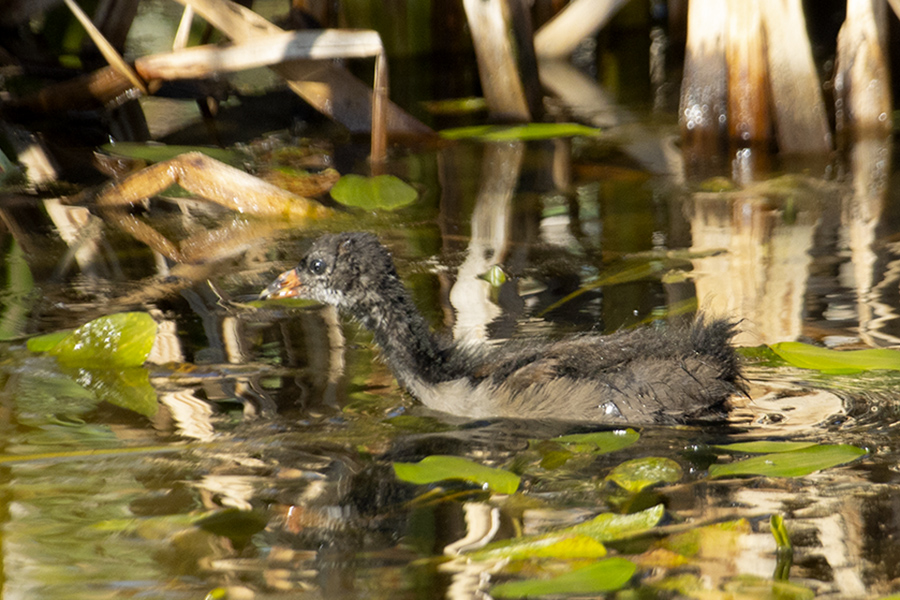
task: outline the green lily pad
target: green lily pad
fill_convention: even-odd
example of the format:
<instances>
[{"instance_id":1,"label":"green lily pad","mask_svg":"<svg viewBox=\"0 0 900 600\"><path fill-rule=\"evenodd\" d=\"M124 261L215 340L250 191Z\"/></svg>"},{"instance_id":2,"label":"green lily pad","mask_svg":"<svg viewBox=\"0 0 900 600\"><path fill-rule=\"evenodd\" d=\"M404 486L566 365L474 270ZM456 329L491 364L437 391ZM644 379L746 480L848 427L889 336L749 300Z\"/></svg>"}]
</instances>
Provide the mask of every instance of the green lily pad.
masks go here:
<instances>
[{"instance_id":1,"label":"green lily pad","mask_svg":"<svg viewBox=\"0 0 900 600\"><path fill-rule=\"evenodd\" d=\"M410 204L416 201L418 194L414 188L397 177L390 175L381 175L373 177L365 177L354 174L349 174L341 177L331 189L330 193L334 200L344 205L372 210L394 210Z\"/></svg>"},{"instance_id":2,"label":"green lily pad","mask_svg":"<svg viewBox=\"0 0 900 600\"><path fill-rule=\"evenodd\" d=\"M155 143L127 142L118 142L101 146L101 150L109 154L142 160L151 163L161 162L172 159L179 155L191 152L200 152L214 159L237 167L242 163L244 156L237 151L211 147L178 145L167 145Z\"/></svg>"},{"instance_id":3,"label":"green lily pad","mask_svg":"<svg viewBox=\"0 0 900 600\"><path fill-rule=\"evenodd\" d=\"M596 136L600 133L599 129L572 123L531 123L524 125L505 126L499 125L485 125L464 127L441 130L440 135L446 139L477 139L487 141L524 141L549 139L580 136Z\"/></svg>"},{"instance_id":4,"label":"green lily pad","mask_svg":"<svg viewBox=\"0 0 900 600\"><path fill-rule=\"evenodd\" d=\"M715 464L710 467L709 474L712 479L735 476L758 475L776 477L801 477L817 471L847 463L867 454L866 450L851 445L819 445L788 452L766 454L727 464Z\"/></svg>"},{"instance_id":5,"label":"green lily pad","mask_svg":"<svg viewBox=\"0 0 900 600\"><path fill-rule=\"evenodd\" d=\"M64 330L35 337L28 339L26 345L29 351L37 353L47 352L56 346L64 339L71 334L72 330Z\"/></svg>"},{"instance_id":6,"label":"green lily pad","mask_svg":"<svg viewBox=\"0 0 900 600\"><path fill-rule=\"evenodd\" d=\"M149 314L141 312L116 314L96 319L70 332L61 338L59 332L30 339L26 345L30 351L44 351L57 358L60 364L68 367L103 368L119 368L139 366L145 362L153 346L157 329L156 323Z\"/></svg>"},{"instance_id":7,"label":"green lily pad","mask_svg":"<svg viewBox=\"0 0 900 600\"><path fill-rule=\"evenodd\" d=\"M640 438L640 434L631 428L619 430L561 436L553 439L555 442L575 445L577 450L590 451L599 454L608 453L625 448L633 444Z\"/></svg>"},{"instance_id":8,"label":"green lily pad","mask_svg":"<svg viewBox=\"0 0 900 600\"><path fill-rule=\"evenodd\" d=\"M798 342L783 342L772 345L771 349L784 360L794 366L807 369L812 369L834 374L845 374L871 370L900 370L900 351L887 349L870 349L851 351L838 351Z\"/></svg>"},{"instance_id":9,"label":"green lily pad","mask_svg":"<svg viewBox=\"0 0 900 600\"><path fill-rule=\"evenodd\" d=\"M604 542L619 540L630 536L636 532L647 530L657 525L663 517L665 509L661 503L642 511L630 514L603 513L591 520L571 527L559 532L565 534L583 534Z\"/></svg>"},{"instance_id":10,"label":"green lily pad","mask_svg":"<svg viewBox=\"0 0 900 600\"><path fill-rule=\"evenodd\" d=\"M550 558L561 560L596 558L601 558L607 555L606 547L599 541L589 536L576 534L558 535L551 534L540 536L529 536L512 540L506 540L493 544L486 548L467 555L469 559L477 561L505 559L510 560L521 560L539 558Z\"/></svg>"},{"instance_id":11,"label":"green lily pad","mask_svg":"<svg viewBox=\"0 0 900 600\"><path fill-rule=\"evenodd\" d=\"M715 445L714 448L731 452L746 453L772 453L789 452L815 446L816 442L796 442L774 441L762 441L745 442L722 445Z\"/></svg>"},{"instance_id":12,"label":"green lily pad","mask_svg":"<svg viewBox=\"0 0 900 600\"><path fill-rule=\"evenodd\" d=\"M640 512L625 515L608 513L604 513L589 521L554 532L528 536L491 543L481 549L466 555L471 560L519 559L537 556L564 559L602 557L606 551L603 542L619 540L626 538L637 532L643 532L657 525L664 514L664 506L660 504ZM594 544L587 543L586 539L593 540Z\"/></svg>"},{"instance_id":13,"label":"green lily pad","mask_svg":"<svg viewBox=\"0 0 900 600\"><path fill-rule=\"evenodd\" d=\"M396 476L403 481L416 484L427 484L450 479L455 479L469 481L489 488L496 493L511 494L517 490L520 482L520 477L506 470L484 466L464 458L453 456L434 455L425 458L417 463L394 463L393 466Z\"/></svg>"},{"instance_id":14,"label":"green lily pad","mask_svg":"<svg viewBox=\"0 0 900 600\"><path fill-rule=\"evenodd\" d=\"M675 461L662 457L646 457L627 461L615 467L607 476L607 480L612 481L631 493L637 493L649 486L659 483L669 483L677 481L682 477L682 469Z\"/></svg>"},{"instance_id":15,"label":"green lily pad","mask_svg":"<svg viewBox=\"0 0 900 600\"><path fill-rule=\"evenodd\" d=\"M495 586L490 591L491 596L501 598L513 598L550 595L596 594L613 591L621 588L630 581L636 570L636 565L630 561L623 558L615 557L602 560L590 566L572 571L554 578L543 580L530 580L506 583Z\"/></svg>"}]
</instances>

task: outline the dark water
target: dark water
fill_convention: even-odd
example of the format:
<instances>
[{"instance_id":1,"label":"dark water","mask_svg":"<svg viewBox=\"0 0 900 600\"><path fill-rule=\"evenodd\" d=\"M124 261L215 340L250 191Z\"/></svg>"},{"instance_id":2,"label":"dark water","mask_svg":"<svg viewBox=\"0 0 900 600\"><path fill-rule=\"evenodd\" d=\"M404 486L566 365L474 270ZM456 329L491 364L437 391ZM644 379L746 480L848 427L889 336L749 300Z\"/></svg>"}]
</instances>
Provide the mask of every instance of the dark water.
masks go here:
<instances>
[{"instance_id":1,"label":"dark water","mask_svg":"<svg viewBox=\"0 0 900 600\"><path fill-rule=\"evenodd\" d=\"M391 247L401 275L434 328L471 341L602 331L691 320L698 310L740 319L742 348L798 340L844 348L897 346L900 207L890 146L861 144L846 161L773 161L772 169L741 187L715 179L687 178L673 148L675 114L664 110L646 115L644 95L634 105L634 123L598 137L528 142L465 142L395 148L386 169L418 189L418 201L396 211L349 211L329 220L301 223L245 220L199 199L154 199L134 214L194 252L191 264L171 262L85 206L62 206L53 194L3 194L1 329L6 340L0 360L0 509L3 598L483 598L497 582L561 574L589 564L590 560L471 561L446 552L464 538L503 539L560 529L605 513L631 513L662 503L665 530L609 546L640 565L622 596L876 597L895 592L900 575L897 377L889 372L831 375L788 367L752 352L745 360L749 397L737 399L730 421L712 425L642 428L638 444L613 453L563 452L552 438L587 429L572 423L468 422L423 410L398 387L366 331L322 306L255 302L258 293L323 231L361 229L375 232ZM81 325L93 319L127 311L149 312L160 326L153 357L125 387L149 391L149 404L127 393L98 396L88 377L23 348L25 338ZM854 445L870 452L855 462L800 477L709 478L709 466L730 460L713 446L752 439ZM398 481L391 463L418 461L429 455L456 455L522 475L519 493L505 497L459 480L417 486ZM222 134L260 147L298 142L299 136L264 136L263 131L290 129L295 100L276 94L232 102L224 111ZM663 458L678 464L678 477L637 493L628 493L606 479L615 468L634 458ZM365 141L320 136L324 162L346 172L367 172ZM791 561L779 560L768 519L781 514L795 549ZM171 141L197 143L203 129L155 122ZM395 71L402 90L404 72L434 87L436 75L406 64ZM787 565L792 589L774 587L775 573ZM724 522L737 532L723 537L702 526ZM481 276L501 271L505 280L493 286ZM264 108L283 120L258 124ZM691 558L685 565L672 563L676 550ZM423 93L409 85L409 102Z\"/></svg>"}]
</instances>

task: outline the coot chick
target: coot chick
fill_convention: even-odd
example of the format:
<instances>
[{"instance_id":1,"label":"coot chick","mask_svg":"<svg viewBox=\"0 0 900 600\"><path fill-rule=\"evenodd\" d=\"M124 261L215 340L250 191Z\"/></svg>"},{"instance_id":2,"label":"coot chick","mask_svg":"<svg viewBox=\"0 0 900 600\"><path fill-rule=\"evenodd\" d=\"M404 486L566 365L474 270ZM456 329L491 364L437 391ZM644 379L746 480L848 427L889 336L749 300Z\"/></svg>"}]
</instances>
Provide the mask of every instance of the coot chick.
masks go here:
<instances>
[{"instance_id":1,"label":"coot chick","mask_svg":"<svg viewBox=\"0 0 900 600\"><path fill-rule=\"evenodd\" d=\"M343 233L319 238L296 267L284 273L261 293L263 298L304 297L339 307L371 330L398 382L429 408L464 417L544 419L605 423L668 424L723 417L729 396L741 390L739 364L731 343L735 325L727 320L698 318L689 328L650 329L643 328L606 335L583 334L556 341L516 341L488 348L462 347L434 336L397 275L390 252L369 233Z\"/></svg>"}]
</instances>

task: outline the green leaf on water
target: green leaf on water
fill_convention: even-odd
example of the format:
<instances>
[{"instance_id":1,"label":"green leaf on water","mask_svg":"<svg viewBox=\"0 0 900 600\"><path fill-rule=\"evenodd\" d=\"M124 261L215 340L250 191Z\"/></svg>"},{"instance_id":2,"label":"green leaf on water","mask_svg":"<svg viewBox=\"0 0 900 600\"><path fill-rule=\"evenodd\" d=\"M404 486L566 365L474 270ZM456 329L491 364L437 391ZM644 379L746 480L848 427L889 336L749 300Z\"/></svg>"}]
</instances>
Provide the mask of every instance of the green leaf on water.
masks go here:
<instances>
[{"instance_id":1,"label":"green leaf on water","mask_svg":"<svg viewBox=\"0 0 900 600\"><path fill-rule=\"evenodd\" d=\"M373 177L365 177L354 174L349 174L341 177L331 189L330 193L334 200L346 206L358 207L370 210L394 210L410 204L416 201L418 194L414 188L397 177L390 175L381 175Z\"/></svg>"},{"instance_id":2,"label":"green leaf on water","mask_svg":"<svg viewBox=\"0 0 900 600\"><path fill-rule=\"evenodd\" d=\"M521 560L539 558L550 558L561 560L600 558L606 556L607 550L601 542L587 535L571 534L549 534L551 535L530 536L499 542L481 550L466 554L467 558L474 561L495 560L501 559L512 560Z\"/></svg>"},{"instance_id":3,"label":"green leaf on water","mask_svg":"<svg viewBox=\"0 0 900 600\"><path fill-rule=\"evenodd\" d=\"M27 345L30 351L45 351L56 358L61 365L70 367L101 368L118 368L140 366L145 362L152 348L158 326L149 314L141 312L116 314L96 319L68 333L61 339L57 339L57 333L30 339Z\"/></svg>"},{"instance_id":4,"label":"green leaf on water","mask_svg":"<svg viewBox=\"0 0 900 600\"><path fill-rule=\"evenodd\" d=\"M450 479L455 479L469 481L489 488L496 493L511 494L517 490L520 481L520 477L506 470L484 466L461 457L451 456L433 455L425 458L417 463L394 463L393 466L396 476L403 481L416 484L427 484Z\"/></svg>"},{"instance_id":5,"label":"green leaf on water","mask_svg":"<svg viewBox=\"0 0 900 600\"><path fill-rule=\"evenodd\" d=\"M609 474L606 479L615 483L631 493L637 493L649 486L659 483L669 483L677 481L682 477L682 470L679 464L670 459L662 457L646 457L627 461L615 467Z\"/></svg>"},{"instance_id":6,"label":"green leaf on water","mask_svg":"<svg viewBox=\"0 0 900 600\"><path fill-rule=\"evenodd\" d=\"M540 580L529 580L506 583L495 586L490 591L491 596L501 598L515 598L548 595L596 594L613 591L621 588L630 581L636 570L636 565L630 561L623 558L615 557L598 561L594 564L550 579Z\"/></svg>"},{"instance_id":7,"label":"green leaf on water","mask_svg":"<svg viewBox=\"0 0 900 600\"><path fill-rule=\"evenodd\" d=\"M732 463L712 465L709 470L710 479L737 476L758 475L776 477L801 477L817 471L847 463L867 454L866 450L851 445L818 445L793 451L761 455Z\"/></svg>"},{"instance_id":8,"label":"green leaf on water","mask_svg":"<svg viewBox=\"0 0 900 600\"><path fill-rule=\"evenodd\" d=\"M549 139L580 136L598 136L601 130L583 125L571 123L529 123L531 124L510 126L500 125L486 125L462 127L442 130L439 134L446 139L477 139L487 141L524 141Z\"/></svg>"},{"instance_id":9,"label":"green leaf on water","mask_svg":"<svg viewBox=\"0 0 900 600\"><path fill-rule=\"evenodd\" d=\"M467 554L468 558L475 561L505 558L524 558L537 555L561 559L582 558L602 556L601 549L603 542L620 540L652 528L658 524L664 515L664 506L660 504L643 511L627 515L604 513L589 521L549 533L528 536L491 543L477 551ZM593 540L596 544L588 544L585 539Z\"/></svg>"},{"instance_id":10,"label":"green leaf on water","mask_svg":"<svg viewBox=\"0 0 900 600\"><path fill-rule=\"evenodd\" d=\"M600 541L614 541L628 537L637 532L644 531L657 525L663 517L665 509L662 503L642 511L630 514L603 513L591 520L563 530L560 534L580 534L587 535Z\"/></svg>"},{"instance_id":11,"label":"green leaf on water","mask_svg":"<svg viewBox=\"0 0 900 600\"><path fill-rule=\"evenodd\" d=\"M771 441L759 440L761 441L745 442L722 445L715 445L714 448L730 452L745 453L772 453L789 452L815 446L816 442L797 442Z\"/></svg>"},{"instance_id":12,"label":"green leaf on water","mask_svg":"<svg viewBox=\"0 0 900 600\"><path fill-rule=\"evenodd\" d=\"M839 351L797 342L783 342L772 345L771 349L783 359L793 366L808 369L812 369L834 374L845 374L871 370L900 370L900 351L887 349L870 349L851 351Z\"/></svg>"},{"instance_id":13,"label":"green leaf on water","mask_svg":"<svg viewBox=\"0 0 900 600\"><path fill-rule=\"evenodd\" d=\"M575 446L574 450L593 452L599 454L608 453L625 448L633 444L640 438L640 434L631 428L619 430L567 435L555 438L551 441L566 444L570 444Z\"/></svg>"},{"instance_id":14,"label":"green leaf on water","mask_svg":"<svg viewBox=\"0 0 900 600\"><path fill-rule=\"evenodd\" d=\"M29 351L37 353L47 352L60 343L64 338L70 334L72 330L64 330L39 336L28 339L26 345Z\"/></svg>"}]
</instances>

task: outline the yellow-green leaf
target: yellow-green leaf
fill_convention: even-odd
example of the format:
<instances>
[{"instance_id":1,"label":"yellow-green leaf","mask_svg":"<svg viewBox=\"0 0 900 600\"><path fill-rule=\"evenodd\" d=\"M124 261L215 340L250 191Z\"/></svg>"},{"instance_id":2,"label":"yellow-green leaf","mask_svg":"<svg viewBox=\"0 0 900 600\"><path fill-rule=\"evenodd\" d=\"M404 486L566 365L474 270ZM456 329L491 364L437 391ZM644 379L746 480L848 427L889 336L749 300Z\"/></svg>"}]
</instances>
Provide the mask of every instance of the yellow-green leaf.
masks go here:
<instances>
[{"instance_id":1,"label":"yellow-green leaf","mask_svg":"<svg viewBox=\"0 0 900 600\"><path fill-rule=\"evenodd\" d=\"M394 210L413 203L419 195L414 188L397 177L390 175L381 175L373 177L365 177L354 174L349 174L340 178L331 189L330 193L334 200L346 206L358 207L370 210Z\"/></svg>"},{"instance_id":2,"label":"yellow-green leaf","mask_svg":"<svg viewBox=\"0 0 900 600\"><path fill-rule=\"evenodd\" d=\"M662 457L647 457L627 461L615 467L606 478L632 493L637 493L649 486L659 483L671 483L679 480L682 475L682 469L675 461Z\"/></svg>"},{"instance_id":3,"label":"yellow-green leaf","mask_svg":"<svg viewBox=\"0 0 900 600\"><path fill-rule=\"evenodd\" d=\"M590 536L582 535L552 535L546 536L533 536L505 541L466 556L474 561L503 559L514 560L521 560L535 558L552 558L560 560L599 558L606 556L607 550L603 544Z\"/></svg>"},{"instance_id":4,"label":"yellow-green leaf","mask_svg":"<svg viewBox=\"0 0 900 600\"><path fill-rule=\"evenodd\" d=\"M501 125L485 125L455 128L442 130L439 134L446 139L464 139L468 138L489 141L514 141L519 140L526 141L581 136L598 136L601 130L583 125L571 123L529 123L531 124L507 126Z\"/></svg>"},{"instance_id":5,"label":"yellow-green leaf","mask_svg":"<svg viewBox=\"0 0 900 600\"><path fill-rule=\"evenodd\" d=\"M45 351L50 355L56 357L60 364L68 367L103 368L118 368L140 366L145 362L152 348L157 329L156 323L149 314L141 312L116 314L96 319L70 332L53 344L54 339L53 334L29 340L28 348L33 351Z\"/></svg>"},{"instance_id":6,"label":"yellow-green leaf","mask_svg":"<svg viewBox=\"0 0 900 600\"><path fill-rule=\"evenodd\" d=\"M568 435L554 438L553 441L566 444L572 444L576 446L578 450L583 449L601 454L611 452L625 448L633 444L640 438L640 434L631 428L621 430L607 431Z\"/></svg>"},{"instance_id":7,"label":"yellow-green leaf","mask_svg":"<svg viewBox=\"0 0 900 600\"><path fill-rule=\"evenodd\" d=\"M842 374L871 370L900 370L900 351L887 349L870 349L851 351L838 351L798 342L783 342L772 345L771 349L789 364L802 368L818 370L829 373Z\"/></svg>"},{"instance_id":8,"label":"yellow-green leaf","mask_svg":"<svg viewBox=\"0 0 900 600\"><path fill-rule=\"evenodd\" d=\"M521 558L519 548L526 549L548 548L546 555L558 558L578 558L577 553L599 552L599 546L588 545L581 540L585 538L592 539L600 545L604 542L624 539L637 532L643 532L657 525L664 514L664 506L660 504L643 511L627 515L604 513L587 522L572 526L559 531L494 542L479 550L470 554L471 560L484 560L515 557ZM571 542L563 543L564 539Z\"/></svg>"},{"instance_id":9,"label":"yellow-green leaf","mask_svg":"<svg viewBox=\"0 0 900 600\"><path fill-rule=\"evenodd\" d=\"M759 440L761 441L745 442L723 445L715 445L714 448L724 450L729 452L748 453L772 453L789 452L815 446L816 442L797 442L771 441Z\"/></svg>"},{"instance_id":10,"label":"yellow-green leaf","mask_svg":"<svg viewBox=\"0 0 900 600\"><path fill-rule=\"evenodd\" d=\"M787 551L792 549L792 544L784 524L784 520L782 516L774 513L770 518L770 527L776 542L776 546L779 551Z\"/></svg>"},{"instance_id":11,"label":"yellow-green leaf","mask_svg":"<svg viewBox=\"0 0 900 600\"><path fill-rule=\"evenodd\" d=\"M530 580L506 583L491 588L490 592L491 596L501 598L513 598L552 595L596 594L613 591L621 588L630 581L636 570L636 564L623 558L615 557L602 560L592 565L547 580Z\"/></svg>"},{"instance_id":12,"label":"yellow-green leaf","mask_svg":"<svg viewBox=\"0 0 900 600\"><path fill-rule=\"evenodd\" d=\"M715 464L710 467L709 474L712 479L736 476L759 475L775 477L801 477L823 469L847 463L867 454L866 450L851 445L819 445L788 452L766 454L727 464Z\"/></svg>"},{"instance_id":13,"label":"yellow-green leaf","mask_svg":"<svg viewBox=\"0 0 900 600\"><path fill-rule=\"evenodd\" d=\"M434 455L425 458L417 463L394 463L393 467L396 475L401 480L416 484L426 484L451 479L466 480L489 488L497 493L512 494L518 489L520 477L506 470L484 466L461 457Z\"/></svg>"},{"instance_id":14,"label":"yellow-green leaf","mask_svg":"<svg viewBox=\"0 0 900 600\"><path fill-rule=\"evenodd\" d=\"M600 541L615 541L631 535L636 532L647 530L657 525L663 517L665 509L661 503L642 511L630 514L623 514L604 513L599 515L590 521L573 526L562 531L561 534L580 534L587 535Z\"/></svg>"}]
</instances>

